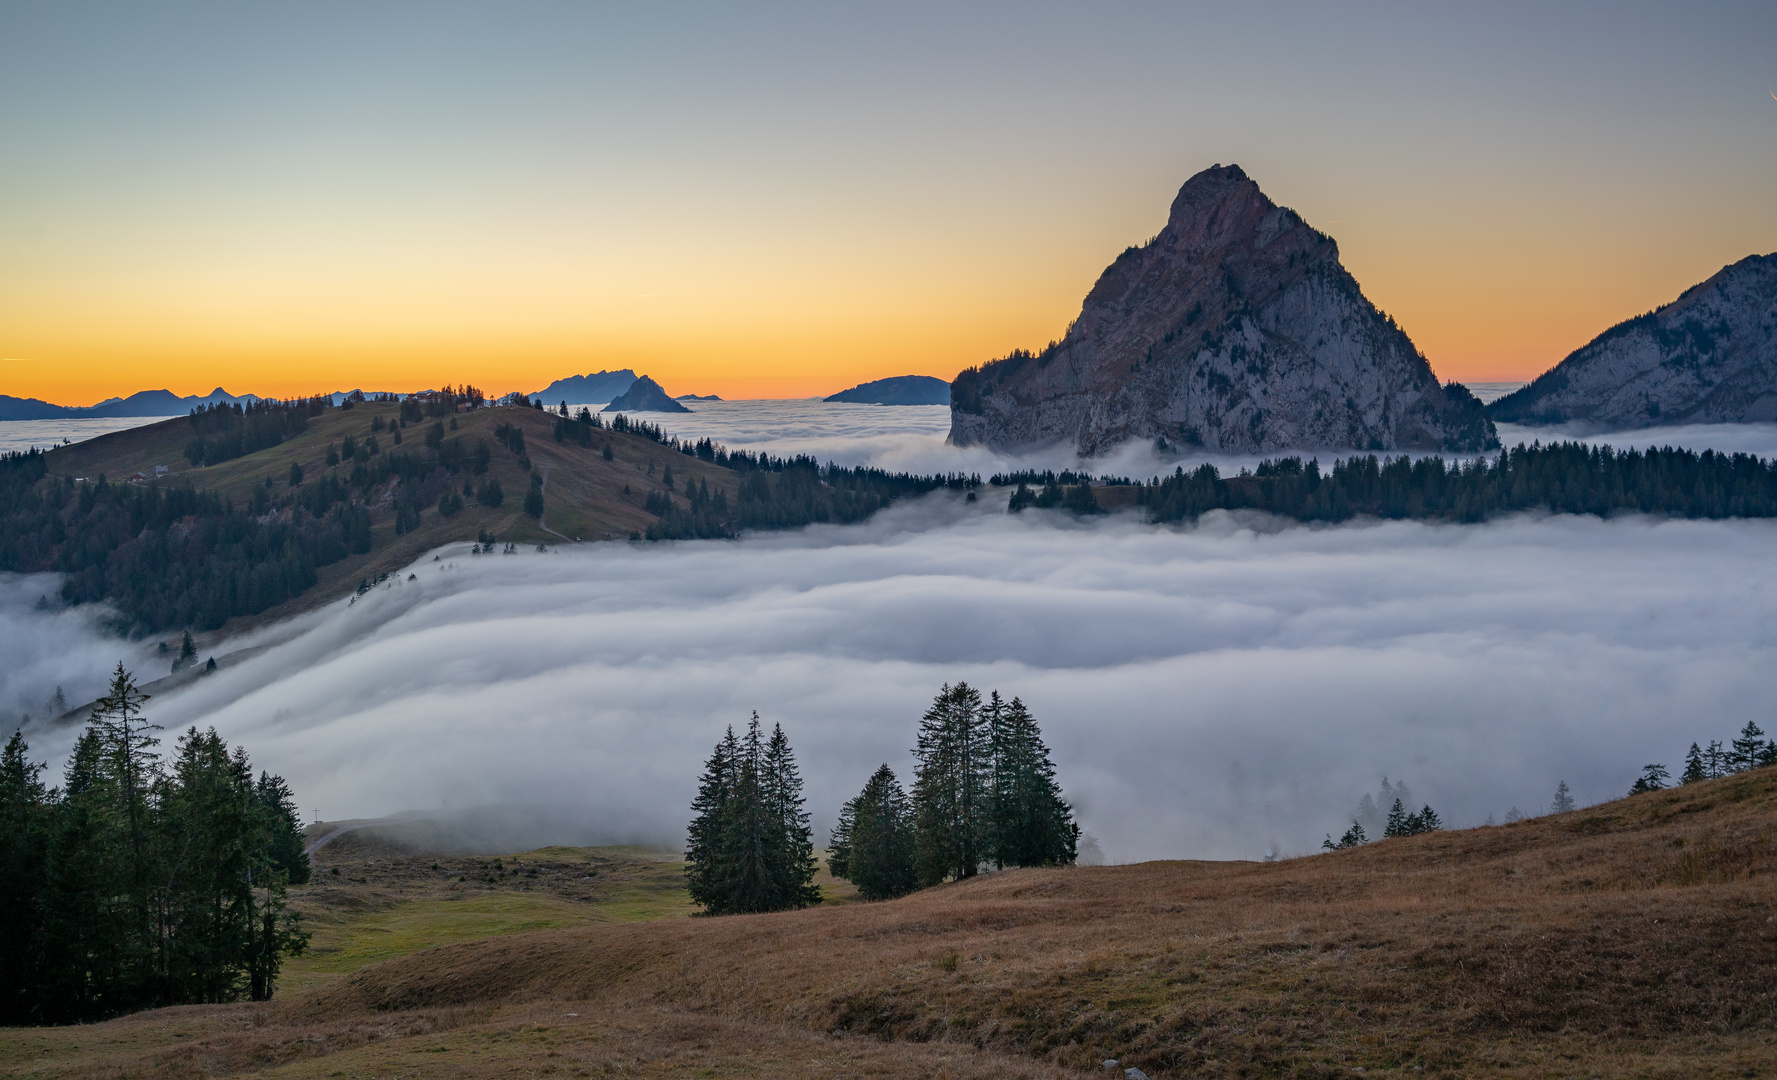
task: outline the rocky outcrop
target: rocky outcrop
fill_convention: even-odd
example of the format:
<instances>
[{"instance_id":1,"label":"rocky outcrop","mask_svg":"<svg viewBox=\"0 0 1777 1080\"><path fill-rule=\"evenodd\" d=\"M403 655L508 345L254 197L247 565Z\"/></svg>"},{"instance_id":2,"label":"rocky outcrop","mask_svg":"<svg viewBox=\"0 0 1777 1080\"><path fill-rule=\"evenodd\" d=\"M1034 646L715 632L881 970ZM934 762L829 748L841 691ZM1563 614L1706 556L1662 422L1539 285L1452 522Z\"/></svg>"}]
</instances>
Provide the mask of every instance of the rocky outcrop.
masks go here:
<instances>
[{"instance_id":1,"label":"rocky outcrop","mask_svg":"<svg viewBox=\"0 0 1777 1080\"><path fill-rule=\"evenodd\" d=\"M944 405L950 403L950 384L944 380L929 376L910 375L882 379L864 383L828 397L823 401L834 402L890 405Z\"/></svg>"},{"instance_id":2,"label":"rocky outcrop","mask_svg":"<svg viewBox=\"0 0 1777 1080\"><path fill-rule=\"evenodd\" d=\"M1473 451L1498 445L1480 404L1460 385L1443 388L1404 331L1371 304L1339 262L1336 242L1269 200L1238 166L1215 166L1187 180L1173 203L1168 223L1151 242L1124 251L1100 277L1062 340L1035 354L1022 351L962 373L953 381L951 442L1013 450L1071 440L1082 454L1093 455L1131 438L1229 452L1255 453L1297 448L1338 448Z\"/></svg>"},{"instance_id":3,"label":"rocky outcrop","mask_svg":"<svg viewBox=\"0 0 1777 1080\"><path fill-rule=\"evenodd\" d=\"M1530 424L1584 421L1606 426L1639 427L1682 423L1770 422L1777 419L1777 254L1747 257L1691 288L1672 303L1612 327L1528 385L1488 406L1494 420Z\"/></svg>"},{"instance_id":4,"label":"rocky outcrop","mask_svg":"<svg viewBox=\"0 0 1777 1080\"><path fill-rule=\"evenodd\" d=\"M627 391L610 401L602 411L607 412L658 412L687 413L692 411L671 397L650 377L643 375L636 379Z\"/></svg>"}]
</instances>

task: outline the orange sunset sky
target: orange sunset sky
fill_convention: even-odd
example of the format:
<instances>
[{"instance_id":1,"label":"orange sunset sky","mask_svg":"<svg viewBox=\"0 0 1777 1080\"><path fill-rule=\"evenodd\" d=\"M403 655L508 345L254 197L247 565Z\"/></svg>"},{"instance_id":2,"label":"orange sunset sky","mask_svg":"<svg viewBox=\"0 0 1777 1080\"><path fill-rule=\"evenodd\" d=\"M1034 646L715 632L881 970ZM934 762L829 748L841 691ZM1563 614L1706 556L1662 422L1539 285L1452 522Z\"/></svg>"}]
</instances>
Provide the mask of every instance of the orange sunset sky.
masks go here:
<instances>
[{"instance_id":1,"label":"orange sunset sky","mask_svg":"<svg viewBox=\"0 0 1777 1080\"><path fill-rule=\"evenodd\" d=\"M1332 235L1369 297L1400 321L1446 380L1529 379L1611 324L1663 303L1732 260L1777 248L1777 19L1766 5L1580 8L1492 7L1485 13L1321 4L1217 12L1175 5L911 7L891 13L811 7L615 9L523 5L309 5L283 12L226 6L6 8L0 16L0 393L78 405L147 388L287 395L360 387L406 391L467 380L494 392L537 389L563 375L631 366L678 392L778 398L830 393L866 379L909 373L939 375L1059 336L1107 262L1159 230L1178 184L1209 164L1237 161L1276 200Z\"/></svg>"}]
</instances>

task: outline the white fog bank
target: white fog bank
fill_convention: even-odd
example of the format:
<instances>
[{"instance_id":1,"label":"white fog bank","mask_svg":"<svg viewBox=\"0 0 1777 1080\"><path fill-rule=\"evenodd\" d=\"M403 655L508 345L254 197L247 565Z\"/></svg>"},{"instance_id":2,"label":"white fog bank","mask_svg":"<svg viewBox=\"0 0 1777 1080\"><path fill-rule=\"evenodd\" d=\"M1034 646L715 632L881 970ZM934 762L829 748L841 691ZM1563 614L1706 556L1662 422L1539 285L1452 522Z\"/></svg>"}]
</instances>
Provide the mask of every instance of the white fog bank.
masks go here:
<instances>
[{"instance_id":1,"label":"white fog bank","mask_svg":"<svg viewBox=\"0 0 1777 1080\"><path fill-rule=\"evenodd\" d=\"M1040 510L1017 516L942 493L890 509L866 525L711 542L565 547L547 554L472 556L459 544L350 606L342 602L285 629L268 649L151 703L151 716L169 729L211 724L292 783L304 808L330 820L479 804L550 805L565 817L548 839L678 838L702 760L724 726L758 713L785 726L798 753L820 833L880 761L909 778L916 721L942 682L960 680L1022 696L1040 719L1068 794L1111 858L1238 857L1310 850L1347 824L1354 801L1383 775L1405 781L1454 825L1541 807L1564 778L1584 803L1620 796L1646 761L1676 766L1690 741L1729 737L1749 718L1774 728L1769 672L1777 669L1777 523L1521 517L1478 527L1395 523L1309 528L1217 513L1192 530L1149 526L1129 514L1081 522ZM37 758L64 754L73 732L28 728ZM6 609L9 644L45 615Z\"/></svg>"}]
</instances>

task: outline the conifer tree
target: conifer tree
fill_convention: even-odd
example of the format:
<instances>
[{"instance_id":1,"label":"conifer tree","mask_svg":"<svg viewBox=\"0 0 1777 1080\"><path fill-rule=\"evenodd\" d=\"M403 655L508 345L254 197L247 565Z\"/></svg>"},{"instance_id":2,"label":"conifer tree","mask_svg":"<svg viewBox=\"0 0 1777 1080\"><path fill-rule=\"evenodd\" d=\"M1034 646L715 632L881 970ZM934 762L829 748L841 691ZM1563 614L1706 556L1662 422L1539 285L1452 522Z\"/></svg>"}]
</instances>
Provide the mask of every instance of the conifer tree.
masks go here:
<instances>
[{"instance_id":1,"label":"conifer tree","mask_svg":"<svg viewBox=\"0 0 1777 1080\"><path fill-rule=\"evenodd\" d=\"M1748 720L1739 736L1732 741L1728 762L1729 770L1735 772L1744 771L1758 766L1761 762L1765 745L1764 733L1755 722Z\"/></svg>"},{"instance_id":2,"label":"conifer tree","mask_svg":"<svg viewBox=\"0 0 1777 1080\"><path fill-rule=\"evenodd\" d=\"M1706 778L1715 779L1728 775L1730 768L1729 750L1724 749L1719 740L1711 740L1703 752L1703 761Z\"/></svg>"},{"instance_id":3,"label":"conifer tree","mask_svg":"<svg viewBox=\"0 0 1777 1080\"><path fill-rule=\"evenodd\" d=\"M914 863L915 836L911 809L906 795L890 767L885 762L871 777L860 794L843 806L830 845L829 870L836 877L852 881L864 900L887 900L913 891L918 884Z\"/></svg>"},{"instance_id":4,"label":"conifer tree","mask_svg":"<svg viewBox=\"0 0 1777 1080\"><path fill-rule=\"evenodd\" d=\"M1419 813L1414 816L1413 830L1414 834L1437 831L1442 829L1441 819L1429 805L1424 805Z\"/></svg>"},{"instance_id":5,"label":"conifer tree","mask_svg":"<svg viewBox=\"0 0 1777 1080\"><path fill-rule=\"evenodd\" d=\"M970 878L990 856L991 746L978 692L961 681L954 688L946 683L922 719L915 753L919 760L912 794L918 839L916 862L921 883L928 886L950 878Z\"/></svg>"},{"instance_id":6,"label":"conifer tree","mask_svg":"<svg viewBox=\"0 0 1777 1080\"><path fill-rule=\"evenodd\" d=\"M693 817L689 827L686 860L687 890L692 901L710 911L717 910L725 894L722 883L727 873L724 865L726 816L735 787L740 749L733 728L729 726L706 763L692 807Z\"/></svg>"},{"instance_id":7,"label":"conifer tree","mask_svg":"<svg viewBox=\"0 0 1777 1080\"><path fill-rule=\"evenodd\" d=\"M1017 696L1007 705L994 690L984 711L992 760L989 832L992 862L1002 867L1071 865L1075 860L1079 830L1055 780L1055 769L1034 718Z\"/></svg>"},{"instance_id":8,"label":"conifer tree","mask_svg":"<svg viewBox=\"0 0 1777 1080\"><path fill-rule=\"evenodd\" d=\"M779 832L778 848L781 853L775 866L772 910L810 906L821 903L821 894L813 879L817 869L808 814L805 810L801 779L789 743L780 724L774 724L772 736L766 746L762 770L762 793L768 819Z\"/></svg>"},{"instance_id":9,"label":"conifer tree","mask_svg":"<svg viewBox=\"0 0 1777 1080\"><path fill-rule=\"evenodd\" d=\"M37 993L43 960L48 813L47 795L41 780L42 766L26 760L27 747L20 733L14 732L0 757L0 971L9 975L0 979L0 1026L24 1025L40 1020Z\"/></svg>"},{"instance_id":10,"label":"conifer tree","mask_svg":"<svg viewBox=\"0 0 1777 1080\"><path fill-rule=\"evenodd\" d=\"M1686 763L1680 779L1681 784L1689 784L1708 779L1708 774L1699 745L1693 741L1686 756Z\"/></svg>"},{"instance_id":11,"label":"conifer tree","mask_svg":"<svg viewBox=\"0 0 1777 1080\"><path fill-rule=\"evenodd\" d=\"M813 883L815 864L807 814L802 808L801 781L786 737L778 727L767 745L755 712L744 737L737 739L730 728L707 764L694 805L687 855L688 891L708 914L723 914L772 911L808 906L821 900Z\"/></svg>"},{"instance_id":12,"label":"conifer tree","mask_svg":"<svg viewBox=\"0 0 1777 1080\"><path fill-rule=\"evenodd\" d=\"M1663 765L1656 763L1645 765L1642 774L1635 782L1629 791L1631 795L1645 792L1663 790L1670 775Z\"/></svg>"},{"instance_id":13,"label":"conifer tree","mask_svg":"<svg viewBox=\"0 0 1777 1080\"><path fill-rule=\"evenodd\" d=\"M1395 798L1387 817L1385 836L1389 838L1411 835L1410 826L1410 818L1400 798Z\"/></svg>"},{"instance_id":14,"label":"conifer tree","mask_svg":"<svg viewBox=\"0 0 1777 1080\"><path fill-rule=\"evenodd\" d=\"M1575 802L1565 781L1561 780L1558 784L1551 806L1551 813L1564 813L1572 811L1575 807Z\"/></svg>"},{"instance_id":15,"label":"conifer tree","mask_svg":"<svg viewBox=\"0 0 1777 1080\"><path fill-rule=\"evenodd\" d=\"M1361 822L1354 820L1352 826L1346 831L1338 842L1334 842L1328 833L1323 843L1323 849L1331 851L1349 849L1361 846L1368 842L1367 834Z\"/></svg>"}]
</instances>

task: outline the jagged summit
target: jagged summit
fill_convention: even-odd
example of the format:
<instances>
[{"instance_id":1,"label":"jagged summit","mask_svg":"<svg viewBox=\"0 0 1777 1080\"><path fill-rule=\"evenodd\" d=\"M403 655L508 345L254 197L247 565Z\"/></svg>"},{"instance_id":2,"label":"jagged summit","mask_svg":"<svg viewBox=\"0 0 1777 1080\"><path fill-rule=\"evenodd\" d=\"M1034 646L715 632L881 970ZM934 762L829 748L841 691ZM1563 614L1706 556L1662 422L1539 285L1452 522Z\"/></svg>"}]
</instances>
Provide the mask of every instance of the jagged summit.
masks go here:
<instances>
[{"instance_id":1,"label":"jagged summit","mask_svg":"<svg viewBox=\"0 0 1777 1080\"><path fill-rule=\"evenodd\" d=\"M952 387L952 442L1014 449L1071 440L1082 454L1095 454L1131 438L1231 452L1266 452L1295 448L1478 450L1498 445L1491 425L1465 387L1443 388L1404 332L1371 304L1339 262L1336 243L1269 199L1238 165L1216 166L1190 177L1173 201L1167 224L1150 243L1125 250L1101 275L1063 339L1035 355L1024 351L959 374Z\"/></svg>"}]
</instances>

